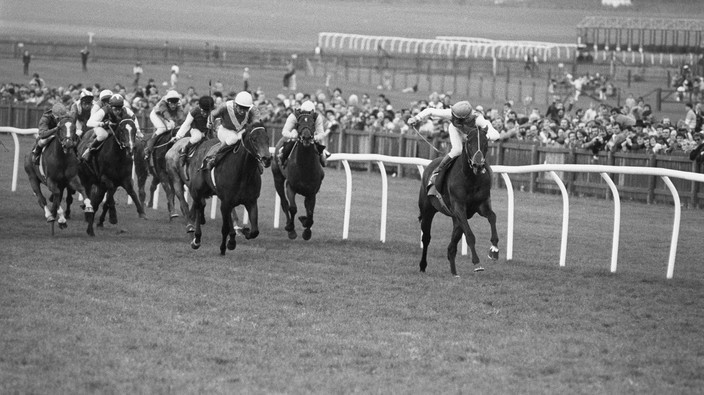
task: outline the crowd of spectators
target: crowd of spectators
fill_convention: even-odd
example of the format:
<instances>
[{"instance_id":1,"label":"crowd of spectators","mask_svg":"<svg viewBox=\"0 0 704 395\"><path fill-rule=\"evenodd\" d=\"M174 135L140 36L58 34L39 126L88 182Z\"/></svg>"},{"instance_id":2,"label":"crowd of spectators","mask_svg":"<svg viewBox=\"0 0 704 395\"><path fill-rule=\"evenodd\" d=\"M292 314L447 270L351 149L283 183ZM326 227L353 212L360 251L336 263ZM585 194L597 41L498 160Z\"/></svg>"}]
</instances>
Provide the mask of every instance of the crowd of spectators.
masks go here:
<instances>
[{"instance_id":1,"label":"crowd of spectators","mask_svg":"<svg viewBox=\"0 0 704 395\"><path fill-rule=\"evenodd\" d=\"M499 108L484 108L475 102L475 110L481 112L500 133L502 141L523 141L548 146L591 150L596 157L602 151L654 153L658 154L689 153L699 145L703 137L704 104L701 100L683 103L682 119L674 120L654 114L649 104L630 94L622 107L611 107L605 104L591 104L586 108L577 107L571 97L563 102L557 96L545 110L527 105L525 100L517 107L509 100ZM447 144L448 122L430 119L416 129L408 126L405 121L427 107L449 108L457 99L448 94L431 93L427 100L414 101L400 108L395 107L383 92L373 96L367 93L343 95L342 89L326 87L315 92L306 93L289 90L269 98L260 88L251 92L265 121L283 124L288 115L304 101L309 99L315 102L320 113L324 115L328 132L340 129L395 134L418 134L438 145ZM145 86L128 89L120 83L110 86L72 84L65 87L49 87L39 75L35 74L27 84L6 83L0 87L0 100L27 103L48 107L58 101L68 103L78 100L81 88L92 89L96 97L103 88L124 95L126 101L137 115L147 115L165 92L161 92L152 78ZM225 92L219 80L211 89L217 106L234 97L237 92ZM186 112L197 103L200 93L192 86L181 92Z\"/></svg>"}]
</instances>

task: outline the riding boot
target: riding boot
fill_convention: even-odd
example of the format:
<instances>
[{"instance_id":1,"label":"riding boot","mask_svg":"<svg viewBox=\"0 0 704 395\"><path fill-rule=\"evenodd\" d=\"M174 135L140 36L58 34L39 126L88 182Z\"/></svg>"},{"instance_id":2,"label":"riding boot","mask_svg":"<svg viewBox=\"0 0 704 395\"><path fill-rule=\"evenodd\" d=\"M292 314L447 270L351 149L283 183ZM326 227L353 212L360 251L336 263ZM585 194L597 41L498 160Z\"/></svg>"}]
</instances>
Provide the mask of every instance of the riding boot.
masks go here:
<instances>
[{"instance_id":1,"label":"riding boot","mask_svg":"<svg viewBox=\"0 0 704 395\"><path fill-rule=\"evenodd\" d=\"M32 150L32 160L34 164L38 166L41 155L41 153L43 149L38 143L36 143Z\"/></svg>"},{"instance_id":2,"label":"riding boot","mask_svg":"<svg viewBox=\"0 0 704 395\"><path fill-rule=\"evenodd\" d=\"M286 166L287 160L296 142L295 140L289 140L284 143L280 151L280 155L279 160L280 158L281 166L282 168Z\"/></svg>"},{"instance_id":3,"label":"riding boot","mask_svg":"<svg viewBox=\"0 0 704 395\"><path fill-rule=\"evenodd\" d=\"M82 155L82 159L86 162L89 162L91 158L92 152L97 149L97 147L103 142L96 139L95 139Z\"/></svg>"},{"instance_id":4,"label":"riding boot","mask_svg":"<svg viewBox=\"0 0 704 395\"><path fill-rule=\"evenodd\" d=\"M217 151L214 155L210 157L206 157L204 160L203 168L208 171L212 170L219 161L225 156L228 151L232 149L232 146L224 143L220 143L221 145Z\"/></svg>"},{"instance_id":5,"label":"riding boot","mask_svg":"<svg viewBox=\"0 0 704 395\"><path fill-rule=\"evenodd\" d=\"M147 141L144 151L144 157L145 161L148 161L149 159L150 154L154 147L156 140L158 136L156 133L153 133Z\"/></svg>"},{"instance_id":6,"label":"riding boot","mask_svg":"<svg viewBox=\"0 0 704 395\"><path fill-rule=\"evenodd\" d=\"M441 191L442 186L441 183L444 176L444 172L449 166L453 159L450 155L446 155L442 160L436 169L434 170L429 179L429 182L427 186L430 194L430 192L433 185L437 191Z\"/></svg>"},{"instance_id":7,"label":"riding boot","mask_svg":"<svg viewBox=\"0 0 704 395\"><path fill-rule=\"evenodd\" d=\"M190 149L194 144L192 144L189 140L188 143L183 147L182 148L179 153L179 167L181 168L185 168L186 160L188 153ZM185 170L184 173L186 177L186 181L188 181L188 174Z\"/></svg>"},{"instance_id":8,"label":"riding boot","mask_svg":"<svg viewBox=\"0 0 704 395\"><path fill-rule=\"evenodd\" d=\"M330 154L326 151L326 146L317 142L316 143L316 147L318 151L319 155L320 162L322 167L326 167L327 163L327 158L328 158Z\"/></svg>"}]
</instances>

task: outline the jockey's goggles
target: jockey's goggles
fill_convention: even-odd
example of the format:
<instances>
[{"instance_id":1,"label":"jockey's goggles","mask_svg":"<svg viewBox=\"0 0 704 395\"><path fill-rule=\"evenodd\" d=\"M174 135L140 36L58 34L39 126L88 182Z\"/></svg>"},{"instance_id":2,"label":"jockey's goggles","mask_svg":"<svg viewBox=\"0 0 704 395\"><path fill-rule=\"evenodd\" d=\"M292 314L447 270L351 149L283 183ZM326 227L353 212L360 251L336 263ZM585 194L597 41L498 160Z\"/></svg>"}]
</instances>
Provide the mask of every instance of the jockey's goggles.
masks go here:
<instances>
[{"instance_id":1,"label":"jockey's goggles","mask_svg":"<svg viewBox=\"0 0 704 395\"><path fill-rule=\"evenodd\" d=\"M178 104L180 100L177 98L170 98L172 99L167 99L167 102L170 104Z\"/></svg>"}]
</instances>

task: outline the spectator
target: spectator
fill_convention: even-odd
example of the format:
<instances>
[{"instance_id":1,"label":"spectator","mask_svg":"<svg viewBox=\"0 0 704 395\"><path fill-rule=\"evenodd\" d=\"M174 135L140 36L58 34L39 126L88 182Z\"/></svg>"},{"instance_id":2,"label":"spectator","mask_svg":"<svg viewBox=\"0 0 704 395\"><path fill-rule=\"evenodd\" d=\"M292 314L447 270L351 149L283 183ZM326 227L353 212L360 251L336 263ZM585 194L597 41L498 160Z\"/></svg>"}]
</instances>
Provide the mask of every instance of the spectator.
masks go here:
<instances>
[{"instance_id":1,"label":"spectator","mask_svg":"<svg viewBox=\"0 0 704 395\"><path fill-rule=\"evenodd\" d=\"M243 83L243 89L244 91L248 91L249 89L249 77L250 79L249 68L245 66L242 77Z\"/></svg>"},{"instance_id":2,"label":"spectator","mask_svg":"<svg viewBox=\"0 0 704 395\"><path fill-rule=\"evenodd\" d=\"M691 132L697 131L695 130L697 123L697 115L694 110L694 106L692 102L688 102L685 106L686 110L685 118L684 119L685 128ZM701 107L701 104L698 105Z\"/></svg>"},{"instance_id":3,"label":"spectator","mask_svg":"<svg viewBox=\"0 0 704 395\"><path fill-rule=\"evenodd\" d=\"M177 90L178 76L180 69L178 65L174 63L171 67L170 84L170 89L173 90Z\"/></svg>"},{"instance_id":4,"label":"spectator","mask_svg":"<svg viewBox=\"0 0 704 395\"><path fill-rule=\"evenodd\" d=\"M88 58L90 53L87 46L85 46L80 52L81 58L82 70L83 72L87 72L87 66Z\"/></svg>"},{"instance_id":5,"label":"spectator","mask_svg":"<svg viewBox=\"0 0 704 395\"><path fill-rule=\"evenodd\" d=\"M142 63L138 60L133 68L134 79L133 84L134 88L138 87L140 78L143 73Z\"/></svg>"},{"instance_id":6,"label":"spectator","mask_svg":"<svg viewBox=\"0 0 704 395\"><path fill-rule=\"evenodd\" d=\"M29 51L25 50L22 58L23 64L23 74L25 75L29 75L29 67L31 60L32 56L31 56Z\"/></svg>"}]
</instances>

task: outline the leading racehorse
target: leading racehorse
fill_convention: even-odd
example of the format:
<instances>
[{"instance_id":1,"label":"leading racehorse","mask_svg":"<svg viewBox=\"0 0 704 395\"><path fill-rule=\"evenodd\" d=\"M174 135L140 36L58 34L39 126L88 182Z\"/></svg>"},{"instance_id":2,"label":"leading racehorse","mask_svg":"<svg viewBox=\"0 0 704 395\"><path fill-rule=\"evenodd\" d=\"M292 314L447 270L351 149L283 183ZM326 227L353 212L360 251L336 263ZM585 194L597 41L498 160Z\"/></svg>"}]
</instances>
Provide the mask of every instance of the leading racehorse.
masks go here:
<instances>
[{"instance_id":1,"label":"leading racehorse","mask_svg":"<svg viewBox=\"0 0 704 395\"><path fill-rule=\"evenodd\" d=\"M296 193L305 197L304 203L306 210L306 215L298 218L304 228L302 236L304 240L309 240L312 234L311 229L314 222L313 218L316 201L316 196L319 191L325 175L323 168L320 162L320 156L314 140L315 120L311 118L307 123L305 119L306 115L301 115L298 122L298 137L288 157L286 165L282 168L279 160L275 160L272 169L276 190L281 202L281 207L286 217L286 224L285 229L288 233L289 240L297 237L294 219L297 212L297 206L295 201ZM276 145L276 158L283 147L286 138L282 137Z\"/></svg>"},{"instance_id":2,"label":"leading racehorse","mask_svg":"<svg viewBox=\"0 0 704 395\"><path fill-rule=\"evenodd\" d=\"M142 204L135 191L132 181L133 153L136 136L136 124L130 119L125 119L116 124L110 124L109 129L109 136L88 163L84 162L80 165L79 175L84 186L89 193L92 202L102 202L107 192L109 202L118 187L122 187L133 200L140 218L147 219ZM95 235L93 230L94 214L87 216L88 225L87 232L91 237ZM82 151L89 144L91 131L84 137L80 147Z\"/></svg>"},{"instance_id":3,"label":"leading racehorse","mask_svg":"<svg viewBox=\"0 0 704 395\"><path fill-rule=\"evenodd\" d=\"M198 166L190 165L188 186L190 195L193 199L189 216L195 227L191 248L196 249L200 248L202 233L201 226L205 220L204 210L207 198L215 195L220 199L221 205L220 209L222 220L220 253L224 256L226 248L232 250L236 248L236 231L233 225L232 213L234 208L239 205L244 205L248 213L251 225L251 230L244 233L246 239L256 238L259 234L258 225L258 211L257 202L261 189L261 177L262 167L269 167L271 163L271 157L268 132L260 122L246 127L240 142L236 143L233 147L211 171L199 170ZM191 163L199 163L218 140L207 140L197 148L195 156L191 159Z\"/></svg>"},{"instance_id":4,"label":"leading racehorse","mask_svg":"<svg viewBox=\"0 0 704 395\"><path fill-rule=\"evenodd\" d=\"M472 255L472 262L475 266L474 271L482 271L483 267L479 266L480 261L475 248L475 237L467 221L476 213L488 219L491 229L491 245L488 257L493 260L498 259L499 252L498 245L498 236L496 228L496 216L491 206L490 193L492 182L492 171L485 159L488 147L488 141L484 131L476 128L468 136L463 145L463 151L446 172L445 181L440 191L441 197L428 195L426 186L433 169L438 165L440 158L430 163L423 174L419 197L420 221L421 225L423 249L420 264L420 271L424 272L427 266L427 251L431 238L431 229L432 221L436 213L440 212L451 217L453 222L453 229L447 252L451 273L457 277L455 262L457 251L457 245L464 234Z\"/></svg>"},{"instance_id":5,"label":"leading racehorse","mask_svg":"<svg viewBox=\"0 0 704 395\"><path fill-rule=\"evenodd\" d=\"M78 142L75 123L68 117L63 117L58 121L57 132L42 152L40 162L37 167L34 163L31 152L26 155L24 165L25 170L29 178L32 190L37 197L39 205L44 209L46 220L52 224L52 235L54 231L54 225L57 215L60 229L67 228L67 220L70 216L70 206L73 199L72 194L76 191L80 192L85 199L84 203L86 216L94 211L91 202L78 176L79 160L76 153L76 146ZM49 207L40 187L43 182L51 193L50 200L53 204ZM64 190L67 190L65 211L60 206Z\"/></svg>"}]
</instances>

